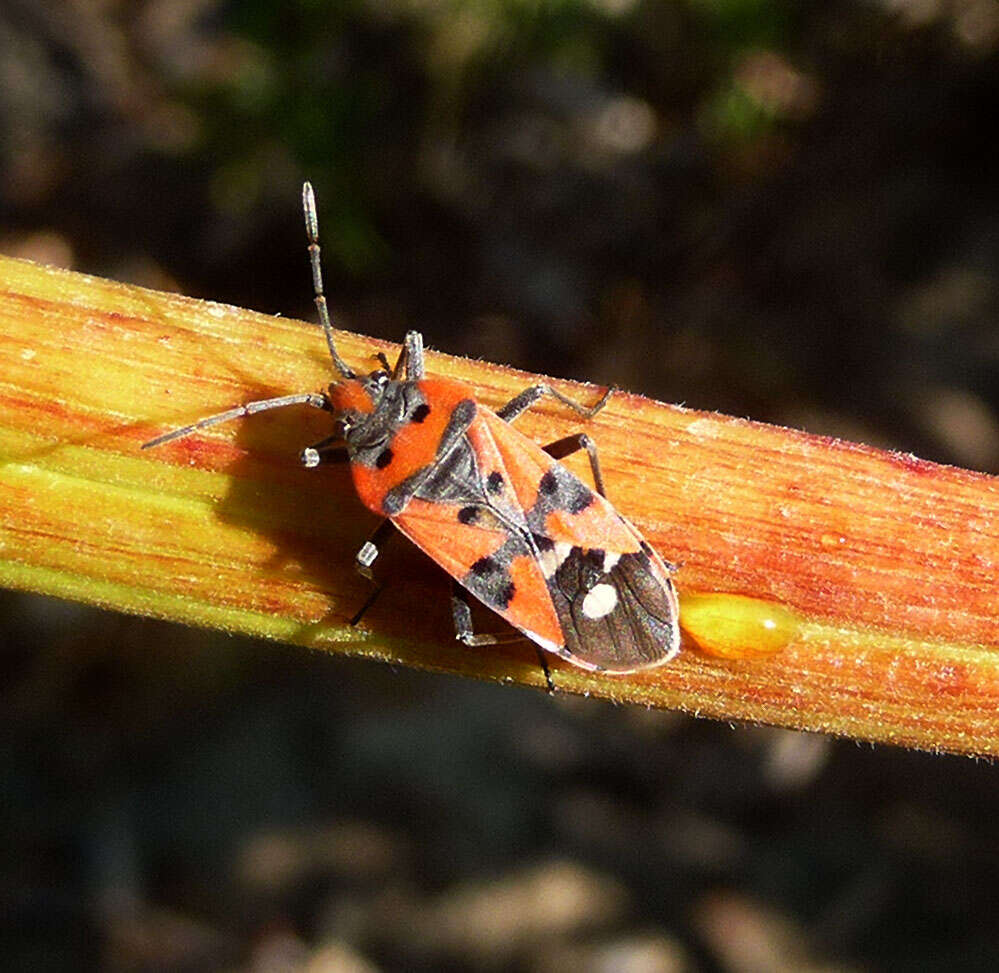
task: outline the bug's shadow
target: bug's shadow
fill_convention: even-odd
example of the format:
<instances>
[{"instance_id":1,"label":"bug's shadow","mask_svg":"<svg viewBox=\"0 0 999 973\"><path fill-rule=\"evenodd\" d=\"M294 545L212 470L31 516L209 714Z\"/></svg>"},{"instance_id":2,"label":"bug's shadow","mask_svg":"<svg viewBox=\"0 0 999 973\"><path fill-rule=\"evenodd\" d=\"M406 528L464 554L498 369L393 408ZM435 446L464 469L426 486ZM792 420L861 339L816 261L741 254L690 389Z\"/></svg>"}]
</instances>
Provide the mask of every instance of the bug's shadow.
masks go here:
<instances>
[{"instance_id":1,"label":"bug's shadow","mask_svg":"<svg viewBox=\"0 0 999 973\"><path fill-rule=\"evenodd\" d=\"M273 542L273 553L254 567L259 573L262 603L256 609L300 617L299 637L308 642L327 628L345 626L372 592L372 585L354 571L355 555L381 520L361 504L353 489L349 464L328 464L312 470L300 466L299 451L330 434L330 418L305 407L295 407L246 418L237 424L235 440L242 454L224 470L232 477L228 492L217 507L217 515L226 523L246 528ZM385 588L365 614L358 632L359 643L371 632L410 642L440 645L444 653L495 652L504 657L536 665L536 654L528 640L488 649L470 649L456 644L450 609L450 582L446 573L402 536L392 532L374 568ZM484 609L475 619L487 631L511 631Z\"/></svg>"}]
</instances>

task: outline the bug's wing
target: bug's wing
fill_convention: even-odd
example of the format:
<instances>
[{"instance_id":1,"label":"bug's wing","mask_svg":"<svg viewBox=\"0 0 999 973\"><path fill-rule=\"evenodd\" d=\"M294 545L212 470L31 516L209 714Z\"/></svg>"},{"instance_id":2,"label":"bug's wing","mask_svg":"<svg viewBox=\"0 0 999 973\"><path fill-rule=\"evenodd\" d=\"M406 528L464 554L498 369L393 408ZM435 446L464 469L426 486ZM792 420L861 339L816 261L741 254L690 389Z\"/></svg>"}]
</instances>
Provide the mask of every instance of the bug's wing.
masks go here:
<instances>
[{"instance_id":1,"label":"bug's wing","mask_svg":"<svg viewBox=\"0 0 999 973\"><path fill-rule=\"evenodd\" d=\"M679 650L678 607L674 588L658 557L645 544L637 551L616 555L573 547L549 582L549 590L565 636L565 654L571 661L610 672L624 673L660 665L672 658ZM603 566L595 563L598 556L605 562Z\"/></svg>"},{"instance_id":2,"label":"bug's wing","mask_svg":"<svg viewBox=\"0 0 999 973\"><path fill-rule=\"evenodd\" d=\"M483 506L474 524L461 523L458 513L471 507L415 498L392 520L398 529L481 601L527 636L549 651L560 651L563 644L560 622L552 603L545 579L533 550L522 534L510 531Z\"/></svg>"},{"instance_id":3,"label":"bug's wing","mask_svg":"<svg viewBox=\"0 0 999 973\"><path fill-rule=\"evenodd\" d=\"M536 551L535 559L548 591L548 600L558 620L562 638L557 653L584 667L621 673L660 665L673 657L679 649L678 608L675 590L663 561L607 500L594 492L534 443L488 410L480 409L478 422L469 431L471 439L487 431L505 475L517 489L523 515ZM491 452L483 442L476 450L483 457Z\"/></svg>"}]
</instances>

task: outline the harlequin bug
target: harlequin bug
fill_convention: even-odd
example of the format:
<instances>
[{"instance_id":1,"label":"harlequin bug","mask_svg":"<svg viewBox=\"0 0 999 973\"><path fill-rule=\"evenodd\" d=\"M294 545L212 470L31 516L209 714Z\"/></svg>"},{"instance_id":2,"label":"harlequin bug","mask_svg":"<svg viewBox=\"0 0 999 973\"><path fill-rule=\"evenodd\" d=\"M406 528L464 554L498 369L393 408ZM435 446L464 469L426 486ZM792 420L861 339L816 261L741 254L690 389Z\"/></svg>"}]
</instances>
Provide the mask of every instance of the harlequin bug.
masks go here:
<instances>
[{"instance_id":1,"label":"harlequin bug","mask_svg":"<svg viewBox=\"0 0 999 973\"><path fill-rule=\"evenodd\" d=\"M426 378L421 334L409 332L394 368L380 355L382 368L360 376L344 362L337 351L323 289L316 209L312 186L304 184L303 203L317 311L339 379L323 393L304 393L251 402L157 437L143 445L151 448L229 419L296 404L309 405L332 414L335 434L302 451L301 462L309 468L327 462L349 461L357 495L368 508L386 518L357 554L355 568L375 585L371 595L351 621L356 624L380 590L371 570L392 525L451 574L455 636L467 645L478 646L526 636L544 650L589 670L626 673L663 664L679 651L678 607L669 567L607 500L595 445L585 433L569 436L542 447L515 429L511 423L547 393L583 417L591 418L607 403L611 389L592 407L584 407L547 385L530 386L494 413L476 401L472 389L458 380ZM473 595L523 634L502 636L474 634L468 593ZM596 491L592 490L558 461L583 448L588 453Z\"/></svg>"}]
</instances>

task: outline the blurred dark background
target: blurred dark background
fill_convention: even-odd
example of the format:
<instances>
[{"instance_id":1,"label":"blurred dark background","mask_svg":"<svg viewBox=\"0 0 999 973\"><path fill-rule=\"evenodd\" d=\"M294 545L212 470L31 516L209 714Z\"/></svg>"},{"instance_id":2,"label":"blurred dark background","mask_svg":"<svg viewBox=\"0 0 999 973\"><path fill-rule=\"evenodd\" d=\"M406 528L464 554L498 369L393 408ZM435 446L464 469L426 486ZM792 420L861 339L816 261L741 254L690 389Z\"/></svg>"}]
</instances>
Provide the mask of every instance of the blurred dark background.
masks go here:
<instances>
[{"instance_id":1,"label":"blurred dark background","mask_svg":"<svg viewBox=\"0 0 999 973\"><path fill-rule=\"evenodd\" d=\"M907 451L988 472L999 470L999 125L999 6L992 0L865 0L852 3L763 0L294 0L290 2L5 0L0 15L0 252L295 317L312 315L298 191L307 176L319 193L329 295L341 325L390 339L418 327L437 348ZM527 970L548 971L991 970L999 968L999 772L989 764L682 717L390 669L9 594L2 597L1 895L5 966L35 970Z\"/></svg>"}]
</instances>

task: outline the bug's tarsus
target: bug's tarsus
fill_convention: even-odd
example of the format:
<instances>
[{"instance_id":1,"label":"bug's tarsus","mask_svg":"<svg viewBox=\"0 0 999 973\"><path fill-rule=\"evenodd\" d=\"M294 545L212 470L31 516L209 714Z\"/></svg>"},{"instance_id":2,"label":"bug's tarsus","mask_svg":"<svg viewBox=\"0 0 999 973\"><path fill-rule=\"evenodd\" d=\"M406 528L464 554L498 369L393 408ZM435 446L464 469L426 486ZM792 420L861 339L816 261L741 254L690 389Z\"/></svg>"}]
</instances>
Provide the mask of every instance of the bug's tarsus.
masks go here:
<instances>
[{"instance_id":1,"label":"bug's tarsus","mask_svg":"<svg viewBox=\"0 0 999 973\"><path fill-rule=\"evenodd\" d=\"M318 218L314 191L310 182L306 181L303 185L303 207L314 293L314 301L333 364L344 379L354 379L356 375L343 360L336 349L331 321L324 292L321 265L321 252L318 233Z\"/></svg>"},{"instance_id":2,"label":"bug's tarsus","mask_svg":"<svg viewBox=\"0 0 999 973\"><path fill-rule=\"evenodd\" d=\"M315 393L300 393L268 399L253 401L226 411L203 418L192 424L166 433L142 444L141 449L152 448L177 439L185 437L196 431L224 422L265 411L301 404L309 405L326 411L330 411L330 404L325 396Z\"/></svg>"}]
</instances>

